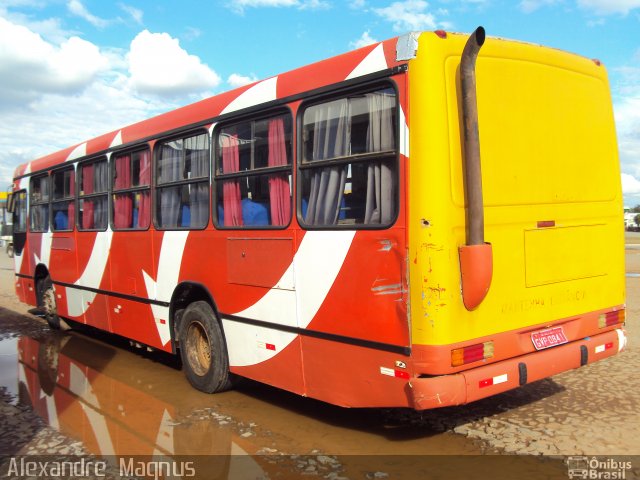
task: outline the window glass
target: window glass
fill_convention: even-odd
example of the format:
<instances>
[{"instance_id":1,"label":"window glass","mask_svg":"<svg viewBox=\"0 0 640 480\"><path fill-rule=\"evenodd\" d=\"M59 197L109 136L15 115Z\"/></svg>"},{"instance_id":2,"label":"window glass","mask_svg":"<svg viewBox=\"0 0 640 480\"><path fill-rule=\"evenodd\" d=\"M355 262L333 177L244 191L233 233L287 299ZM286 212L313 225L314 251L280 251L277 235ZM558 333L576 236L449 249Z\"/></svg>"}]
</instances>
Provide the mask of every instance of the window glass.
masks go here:
<instances>
[{"instance_id":1,"label":"window glass","mask_svg":"<svg viewBox=\"0 0 640 480\"><path fill-rule=\"evenodd\" d=\"M52 231L69 231L73 230L75 215L75 201L74 197L75 191L75 172L73 167L63 170L54 172L52 176L53 186L53 198L51 207L52 223Z\"/></svg>"},{"instance_id":2,"label":"window glass","mask_svg":"<svg viewBox=\"0 0 640 480\"><path fill-rule=\"evenodd\" d=\"M209 216L209 171L210 159L208 134L204 133L169 141L159 144L157 167L156 210L155 215L158 228L167 229L179 229L184 228L201 229L207 225Z\"/></svg>"},{"instance_id":3,"label":"window glass","mask_svg":"<svg viewBox=\"0 0 640 480\"><path fill-rule=\"evenodd\" d=\"M218 131L216 145L217 150L216 203L217 222L219 226L234 227L254 227L285 226L290 222L291 212L291 146L292 124L290 115L280 115L262 119L248 121L227 126Z\"/></svg>"},{"instance_id":4,"label":"window glass","mask_svg":"<svg viewBox=\"0 0 640 480\"><path fill-rule=\"evenodd\" d=\"M107 162L106 158L82 164L78 167L79 173L78 224L79 230L106 230L108 223L108 206L107 195L109 178Z\"/></svg>"},{"instance_id":5,"label":"window glass","mask_svg":"<svg viewBox=\"0 0 640 480\"><path fill-rule=\"evenodd\" d=\"M151 157L149 149L114 156L113 189L113 221L114 229L147 229L150 223L151 203L150 187L151 171Z\"/></svg>"},{"instance_id":6,"label":"window glass","mask_svg":"<svg viewBox=\"0 0 640 480\"><path fill-rule=\"evenodd\" d=\"M300 214L303 224L313 226L378 226L391 225L397 214L397 188L398 181L396 153L396 104L395 91L390 88L380 90L354 95L311 106L304 110L302 132L302 157L300 181L301 195Z\"/></svg>"},{"instance_id":7,"label":"window glass","mask_svg":"<svg viewBox=\"0 0 640 480\"><path fill-rule=\"evenodd\" d=\"M50 180L48 175L46 175L32 178L30 189L30 230L34 232L44 232L48 230L49 222L49 194Z\"/></svg>"},{"instance_id":8,"label":"window glass","mask_svg":"<svg viewBox=\"0 0 640 480\"><path fill-rule=\"evenodd\" d=\"M13 231L16 233L22 233L26 232L27 218L27 200L26 191L21 191L14 194L15 204L14 208L13 227Z\"/></svg>"}]
</instances>

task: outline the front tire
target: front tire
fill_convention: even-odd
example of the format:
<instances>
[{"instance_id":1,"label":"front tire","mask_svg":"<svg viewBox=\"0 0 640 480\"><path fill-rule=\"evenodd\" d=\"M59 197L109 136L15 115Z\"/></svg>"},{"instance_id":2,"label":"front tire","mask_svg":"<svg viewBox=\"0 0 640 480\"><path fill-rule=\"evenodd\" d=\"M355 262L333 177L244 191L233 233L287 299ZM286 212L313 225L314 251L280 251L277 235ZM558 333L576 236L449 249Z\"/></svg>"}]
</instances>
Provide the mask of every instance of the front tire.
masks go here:
<instances>
[{"instance_id":1,"label":"front tire","mask_svg":"<svg viewBox=\"0 0 640 480\"><path fill-rule=\"evenodd\" d=\"M194 388L207 393L221 392L231 388L231 384L227 351L221 325L209 303L202 301L197 301L192 303L185 309L180 322L179 342L181 357L186 377Z\"/></svg>"},{"instance_id":2,"label":"front tire","mask_svg":"<svg viewBox=\"0 0 640 480\"><path fill-rule=\"evenodd\" d=\"M60 320L57 314L57 307L55 291L51 279L49 275L41 280L37 290L40 294L39 302L39 306L42 307L45 313L44 317L51 328L55 330L60 330Z\"/></svg>"}]
</instances>

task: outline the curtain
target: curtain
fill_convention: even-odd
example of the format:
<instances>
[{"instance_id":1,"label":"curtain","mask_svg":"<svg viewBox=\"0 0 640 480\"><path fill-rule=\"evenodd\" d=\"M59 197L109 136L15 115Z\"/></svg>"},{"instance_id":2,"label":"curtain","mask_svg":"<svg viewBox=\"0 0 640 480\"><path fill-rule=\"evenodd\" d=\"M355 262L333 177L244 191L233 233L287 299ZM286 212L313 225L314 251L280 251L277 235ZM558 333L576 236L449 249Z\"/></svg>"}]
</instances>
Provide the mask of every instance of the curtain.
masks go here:
<instances>
[{"instance_id":1,"label":"curtain","mask_svg":"<svg viewBox=\"0 0 640 480\"><path fill-rule=\"evenodd\" d=\"M271 213L271 225L286 225L290 219L291 211L290 188L287 174L277 174L269 178L270 209ZM285 139L284 122L283 118L277 118L269 121L268 134L268 143L269 147L268 158L268 167L284 166L288 164Z\"/></svg>"},{"instance_id":2,"label":"curtain","mask_svg":"<svg viewBox=\"0 0 640 480\"><path fill-rule=\"evenodd\" d=\"M92 228L102 229L107 227L108 221L108 211L106 195L94 200L94 223ZM107 192L109 179L107 163L105 160L94 164L95 169L94 176L94 193Z\"/></svg>"},{"instance_id":3,"label":"curtain","mask_svg":"<svg viewBox=\"0 0 640 480\"><path fill-rule=\"evenodd\" d=\"M161 165L159 183L166 183L182 179L181 171L182 141L176 141L162 146L161 148L160 167ZM181 188L167 188L159 189L160 197L160 225L165 228L173 228L177 227L180 216L181 198Z\"/></svg>"},{"instance_id":4,"label":"curtain","mask_svg":"<svg viewBox=\"0 0 640 480\"><path fill-rule=\"evenodd\" d=\"M83 208L81 225L83 229L90 229L94 228L94 203L93 199L83 200ZM94 193L94 164L93 164L82 167L82 186L83 194L86 195Z\"/></svg>"},{"instance_id":5,"label":"curtain","mask_svg":"<svg viewBox=\"0 0 640 480\"><path fill-rule=\"evenodd\" d=\"M130 193L117 194L116 192L114 202L114 228L132 228L133 206L132 198ZM131 157L128 155L117 157L115 161L115 167L114 190L121 190L131 187Z\"/></svg>"},{"instance_id":6,"label":"curtain","mask_svg":"<svg viewBox=\"0 0 640 480\"><path fill-rule=\"evenodd\" d=\"M150 221L150 213L151 199L149 191L142 191L140 195L137 223L135 224L136 228L148 228ZM143 186L150 185L151 175L151 158L149 149L140 153L140 185Z\"/></svg>"},{"instance_id":7,"label":"curtain","mask_svg":"<svg viewBox=\"0 0 640 480\"><path fill-rule=\"evenodd\" d=\"M206 225L208 220L209 190L209 184L208 180L209 174L208 135L200 135L185 140L185 148L189 153L191 173L191 178L206 178L207 182L201 182L190 185L191 189L189 197L190 211L190 224L194 227L200 227Z\"/></svg>"},{"instance_id":8,"label":"curtain","mask_svg":"<svg viewBox=\"0 0 640 480\"><path fill-rule=\"evenodd\" d=\"M341 99L316 108L314 113L313 132L314 132L312 161L345 156L349 154L350 134L348 120L348 99ZM309 224L320 225L332 225L337 223L343 198L347 172L347 165L316 169L312 172L308 207L305 222Z\"/></svg>"},{"instance_id":9,"label":"curtain","mask_svg":"<svg viewBox=\"0 0 640 480\"><path fill-rule=\"evenodd\" d=\"M223 204L224 226L239 226L243 225L240 188L240 184L238 179L228 180L223 181ZM223 173L233 173L239 171L239 144L237 135L229 135L225 134L220 137L222 146Z\"/></svg>"},{"instance_id":10,"label":"curtain","mask_svg":"<svg viewBox=\"0 0 640 480\"><path fill-rule=\"evenodd\" d=\"M391 222L395 214L394 207L394 179L393 170L388 161L374 161L367 166L367 185L364 224L386 224ZM393 116L394 98L389 94L382 92L366 94L368 104L369 118L369 126L367 132L367 153L394 150L393 125Z\"/></svg>"}]
</instances>

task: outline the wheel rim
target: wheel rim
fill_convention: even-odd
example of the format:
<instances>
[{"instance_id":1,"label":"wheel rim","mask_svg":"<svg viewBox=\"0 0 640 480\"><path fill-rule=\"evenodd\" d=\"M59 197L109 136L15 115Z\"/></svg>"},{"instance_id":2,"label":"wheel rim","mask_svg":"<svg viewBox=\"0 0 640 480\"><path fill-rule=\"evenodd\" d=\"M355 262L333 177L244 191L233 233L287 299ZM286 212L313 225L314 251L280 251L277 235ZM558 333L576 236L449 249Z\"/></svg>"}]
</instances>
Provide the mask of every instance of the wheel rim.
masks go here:
<instances>
[{"instance_id":1,"label":"wheel rim","mask_svg":"<svg viewBox=\"0 0 640 480\"><path fill-rule=\"evenodd\" d=\"M199 376L204 376L208 371L211 365L211 351L210 342L205 327L199 321L193 321L188 328L186 341L187 357L189 365L194 373Z\"/></svg>"}]
</instances>

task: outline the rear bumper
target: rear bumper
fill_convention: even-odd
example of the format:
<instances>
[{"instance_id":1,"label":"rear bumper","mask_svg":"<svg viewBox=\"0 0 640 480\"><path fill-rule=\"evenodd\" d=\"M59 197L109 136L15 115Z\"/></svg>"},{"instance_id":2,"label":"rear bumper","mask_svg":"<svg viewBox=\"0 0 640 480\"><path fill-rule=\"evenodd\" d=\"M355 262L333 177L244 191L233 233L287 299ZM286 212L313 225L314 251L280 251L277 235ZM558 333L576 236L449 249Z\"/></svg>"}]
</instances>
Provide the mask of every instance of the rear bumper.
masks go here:
<instances>
[{"instance_id":1,"label":"rear bumper","mask_svg":"<svg viewBox=\"0 0 640 480\"><path fill-rule=\"evenodd\" d=\"M626 345L626 333L622 328L611 331L559 346L535 352L454 374L434 377L412 379L409 384L410 398L413 408L420 410L465 404L519 387L526 384L612 356L623 350Z\"/></svg>"}]
</instances>

